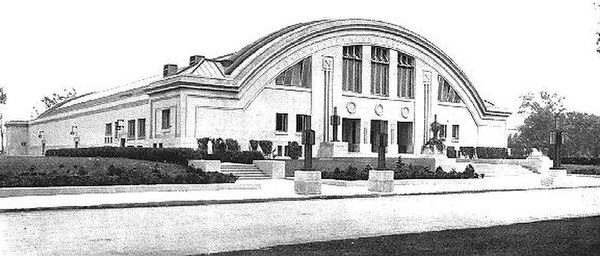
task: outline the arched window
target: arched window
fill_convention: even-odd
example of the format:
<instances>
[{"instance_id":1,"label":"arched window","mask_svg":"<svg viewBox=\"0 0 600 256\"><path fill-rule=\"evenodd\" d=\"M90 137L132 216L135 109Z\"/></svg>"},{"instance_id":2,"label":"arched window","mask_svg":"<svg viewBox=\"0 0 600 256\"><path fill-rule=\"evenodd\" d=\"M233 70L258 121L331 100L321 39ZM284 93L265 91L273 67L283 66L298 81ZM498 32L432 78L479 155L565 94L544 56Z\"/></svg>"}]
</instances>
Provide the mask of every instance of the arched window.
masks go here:
<instances>
[{"instance_id":1,"label":"arched window","mask_svg":"<svg viewBox=\"0 0 600 256\"><path fill-rule=\"evenodd\" d=\"M462 101L460 97L452 87L446 79L441 76L438 76L439 85L438 92L438 101L442 102L461 103Z\"/></svg>"},{"instance_id":2,"label":"arched window","mask_svg":"<svg viewBox=\"0 0 600 256\"><path fill-rule=\"evenodd\" d=\"M310 88L311 86L311 78L312 74L311 69L311 57L308 57L295 64L277 76L275 80L276 85L291 86Z\"/></svg>"}]
</instances>

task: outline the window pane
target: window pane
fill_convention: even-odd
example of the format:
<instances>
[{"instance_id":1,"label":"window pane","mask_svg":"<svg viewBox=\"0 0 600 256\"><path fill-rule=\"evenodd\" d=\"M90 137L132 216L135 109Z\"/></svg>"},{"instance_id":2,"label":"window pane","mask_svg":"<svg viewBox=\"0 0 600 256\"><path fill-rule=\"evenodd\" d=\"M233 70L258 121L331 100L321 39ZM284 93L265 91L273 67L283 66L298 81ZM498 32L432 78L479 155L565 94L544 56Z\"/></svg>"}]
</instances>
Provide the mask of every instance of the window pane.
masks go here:
<instances>
[{"instance_id":1,"label":"window pane","mask_svg":"<svg viewBox=\"0 0 600 256\"><path fill-rule=\"evenodd\" d=\"M162 129L167 129L171 127L170 122L170 110L168 109L164 110L162 110Z\"/></svg>"}]
</instances>

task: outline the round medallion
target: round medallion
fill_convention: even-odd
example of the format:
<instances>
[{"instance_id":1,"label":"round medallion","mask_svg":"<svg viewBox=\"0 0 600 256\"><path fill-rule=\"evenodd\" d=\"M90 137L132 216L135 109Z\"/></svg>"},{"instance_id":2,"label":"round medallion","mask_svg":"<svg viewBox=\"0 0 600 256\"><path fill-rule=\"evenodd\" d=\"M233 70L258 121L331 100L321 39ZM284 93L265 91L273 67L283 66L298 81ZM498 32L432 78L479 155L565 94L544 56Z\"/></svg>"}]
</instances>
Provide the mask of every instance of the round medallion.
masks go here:
<instances>
[{"instance_id":1,"label":"round medallion","mask_svg":"<svg viewBox=\"0 0 600 256\"><path fill-rule=\"evenodd\" d=\"M356 111L356 104L353 102L348 102L346 106L347 111L351 114L354 114Z\"/></svg>"},{"instance_id":2,"label":"round medallion","mask_svg":"<svg viewBox=\"0 0 600 256\"><path fill-rule=\"evenodd\" d=\"M383 106L381 104L377 104L375 107L375 113L379 116L381 116L383 113Z\"/></svg>"},{"instance_id":3,"label":"round medallion","mask_svg":"<svg viewBox=\"0 0 600 256\"><path fill-rule=\"evenodd\" d=\"M403 107L401 110L401 113L402 117L407 118L408 118L410 111L411 110L407 107Z\"/></svg>"}]
</instances>

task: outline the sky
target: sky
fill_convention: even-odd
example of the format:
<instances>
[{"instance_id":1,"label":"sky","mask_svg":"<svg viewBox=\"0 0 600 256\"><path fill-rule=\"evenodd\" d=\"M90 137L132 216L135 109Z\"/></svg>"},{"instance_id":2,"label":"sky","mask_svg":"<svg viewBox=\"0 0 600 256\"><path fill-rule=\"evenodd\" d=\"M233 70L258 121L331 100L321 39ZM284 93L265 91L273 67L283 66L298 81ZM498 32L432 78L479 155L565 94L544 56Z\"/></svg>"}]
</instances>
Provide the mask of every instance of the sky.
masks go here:
<instances>
[{"instance_id":1,"label":"sky","mask_svg":"<svg viewBox=\"0 0 600 256\"><path fill-rule=\"evenodd\" d=\"M210 58L234 52L255 40L288 25L319 19L352 18L375 19L399 25L420 34L435 44L453 59L466 74L482 96L500 106L516 111L520 103L519 95L546 90L566 96L566 109L600 115L598 96L600 81L600 54L596 52L596 34L600 20L600 10L595 10L593 0L497 1L465 0L368 1L171 1L1 1L0 6L0 85L8 95L7 104L3 107L4 120L28 120L34 106L40 107L43 96L74 87L79 94L111 88L161 73L163 65L169 63L185 66L190 55L200 54Z\"/></svg>"}]
</instances>

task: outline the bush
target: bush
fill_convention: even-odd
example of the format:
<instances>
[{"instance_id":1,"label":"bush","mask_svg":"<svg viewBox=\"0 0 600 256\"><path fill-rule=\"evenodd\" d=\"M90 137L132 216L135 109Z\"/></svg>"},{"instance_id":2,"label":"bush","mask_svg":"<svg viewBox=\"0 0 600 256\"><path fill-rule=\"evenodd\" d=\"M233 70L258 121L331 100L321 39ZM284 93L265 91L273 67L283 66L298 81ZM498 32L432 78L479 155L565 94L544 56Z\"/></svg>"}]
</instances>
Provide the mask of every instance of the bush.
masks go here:
<instances>
[{"instance_id":1,"label":"bush","mask_svg":"<svg viewBox=\"0 0 600 256\"><path fill-rule=\"evenodd\" d=\"M258 143L265 157L270 156L273 152L273 145L272 141L264 140L260 140L262 141L258 141Z\"/></svg>"},{"instance_id":2,"label":"bush","mask_svg":"<svg viewBox=\"0 0 600 256\"><path fill-rule=\"evenodd\" d=\"M240 147L237 141L233 139L229 138L225 140L226 148L227 151L235 151L239 152L240 151Z\"/></svg>"},{"instance_id":3,"label":"bush","mask_svg":"<svg viewBox=\"0 0 600 256\"><path fill-rule=\"evenodd\" d=\"M208 151L208 143L211 139L208 137L203 137L205 138L201 138L197 139L198 146L198 150L202 152L207 153Z\"/></svg>"},{"instance_id":4,"label":"bush","mask_svg":"<svg viewBox=\"0 0 600 256\"><path fill-rule=\"evenodd\" d=\"M457 158L457 152L454 146L448 146L447 149L447 157L450 158Z\"/></svg>"},{"instance_id":5,"label":"bush","mask_svg":"<svg viewBox=\"0 0 600 256\"><path fill-rule=\"evenodd\" d=\"M288 144L288 156L292 159L296 160L300 158L302 155L302 150L298 143L299 142L293 141Z\"/></svg>"},{"instance_id":6,"label":"bush","mask_svg":"<svg viewBox=\"0 0 600 256\"><path fill-rule=\"evenodd\" d=\"M471 159L474 158L475 154L475 148L473 147L459 147L460 152L464 155Z\"/></svg>"},{"instance_id":7,"label":"bush","mask_svg":"<svg viewBox=\"0 0 600 256\"><path fill-rule=\"evenodd\" d=\"M503 148L485 147L477 147L476 150L477 157L480 159L503 159L507 158L508 154L507 148Z\"/></svg>"},{"instance_id":8,"label":"bush","mask_svg":"<svg viewBox=\"0 0 600 256\"><path fill-rule=\"evenodd\" d=\"M596 158L576 157L561 157L561 163L564 164L584 165L600 165L600 158Z\"/></svg>"},{"instance_id":9,"label":"bush","mask_svg":"<svg viewBox=\"0 0 600 256\"><path fill-rule=\"evenodd\" d=\"M250 150L252 151L256 151L258 150L259 142L255 140L250 140L249 142Z\"/></svg>"},{"instance_id":10,"label":"bush","mask_svg":"<svg viewBox=\"0 0 600 256\"><path fill-rule=\"evenodd\" d=\"M600 175L600 170L598 169L577 169L570 172L572 174L592 175Z\"/></svg>"},{"instance_id":11,"label":"bush","mask_svg":"<svg viewBox=\"0 0 600 256\"><path fill-rule=\"evenodd\" d=\"M532 150L531 148L511 148L511 154L506 158L511 159L524 159L528 157Z\"/></svg>"},{"instance_id":12,"label":"bush","mask_svg":"<svg viewBox=\"0 0 600 256\"><path fill-rule=\"evenodd\" d=\"M359 171L356 167L350 166L348 166L345 170L341 170L341 169L336 167L334 171L332 172L322 172L322 178L325 179L348 180L348 181L361 180L368 180L368 176L369 168L365 168Z\"/></svg>"},{"instance_id":13,"label":"bush","mask_svg":"<svg viewBox=\"0 0 600 256\"><path fill-rule=\"evenodd\" d=\"M218 138L216 139L212 139L213 149L213 153L215 154L223 152L225 152L227 148L227 146L225 142L222 138Z\"/></svg>"},{"instance_id":14,"label":"bush","mask_svg":"<svg viewBox=\"0 0 600 256\"><path fill-rule=\"evenodd\" d=\"M99 175L89 175L80 171L76 174L64 173L37 173L25 172L18 174L12 172L0 173L0 187L38 187L61 186L91 186L114 185L131 185L154 184L198 184L221 183L234 183L238 178L232 175L214 172L205 172L200 169L196 169L192 167L188 167L185 173L172 176L161 172L157 165L151 172L145 173L134 168L125 170L110 165L106 173Z\"/></svg>"},{"instance_id":15,"label":"bush","mask_svg":"<svg viewBox=\"0 0 600 256\"><path fill-rule=\"evenodd\" d=\"M187 165L189 159L205 159L205 154L196 150L188 148L141 148L119 147L93 147L91 148L76 148L56 149L46 150L45 155L48 156L71 157L112 157L134 159L161 162L167 162L185 165Z\"/></svg>"},{"instance_id":16,"label":"bush","mask_svg":"<svg viewBox=\"0 0 600 256\"><path fill-rule=\"evenodd\" d=\"M188 160L198 159L219 160L225 162L244 163L249 164L256 160L263 160L264 156L260 152L246 151L214 151L214 154L208 155L204 152L188 148L139 148L117 147L98 147L94 148L83 148L55 149L46 151L46 156L73 157L112 157L134 159L161 162L169 162L188 166Z\"/></svg>"}]
</instances>

